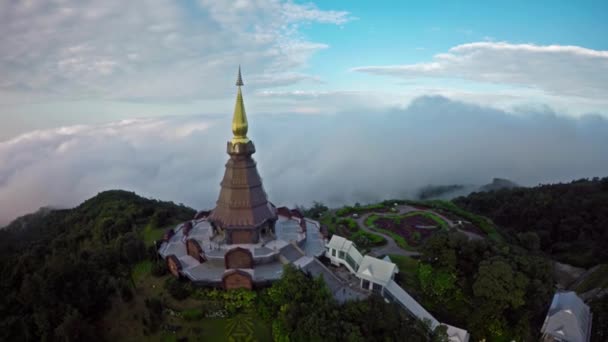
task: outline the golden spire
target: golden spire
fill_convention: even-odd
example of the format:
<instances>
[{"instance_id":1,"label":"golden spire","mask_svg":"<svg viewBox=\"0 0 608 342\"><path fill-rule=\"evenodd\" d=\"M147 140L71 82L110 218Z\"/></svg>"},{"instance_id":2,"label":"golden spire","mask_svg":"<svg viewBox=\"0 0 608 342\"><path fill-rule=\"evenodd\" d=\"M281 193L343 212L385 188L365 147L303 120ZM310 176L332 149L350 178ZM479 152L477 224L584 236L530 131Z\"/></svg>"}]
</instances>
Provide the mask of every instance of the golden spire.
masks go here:
<instances>
[{"instance_id":1,"label":"golden spire","mask_svg":"<svg viewBox=\"0 0 608 342\"><path fill-rule=\"evenodd\" d=\"M244 86L242 79L240 66L239 66L237 79L236 86L238 87L237 96L234 113L233 115L232 128L233 135L232 142L233 144L238 143L246 143L250 140L247 138L248 124L241 91L241 86Z\"/></svg>"}]
</instances>

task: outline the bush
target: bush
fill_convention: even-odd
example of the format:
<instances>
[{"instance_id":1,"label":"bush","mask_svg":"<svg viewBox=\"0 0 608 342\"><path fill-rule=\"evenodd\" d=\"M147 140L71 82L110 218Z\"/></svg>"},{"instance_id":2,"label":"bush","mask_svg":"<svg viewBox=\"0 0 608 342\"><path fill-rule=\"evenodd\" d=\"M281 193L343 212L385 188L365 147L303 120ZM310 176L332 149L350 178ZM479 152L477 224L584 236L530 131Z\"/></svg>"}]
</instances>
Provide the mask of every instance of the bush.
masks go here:
<instances>
[{"instance_id":1,"label":"bush","mask_svg":"<svg viewBox=\"0 0 608 342\"><path fill-rule=\"evenodd\" d=\"M158 325L162 322L163 308L162 302L157 298L151 298L145 300L145 305L148 310L150 319L147 326L152 332L156 331Z\"/></svg>"},{"instance_id":2,"label":"bush","mask_svg":"<svg viewBox=\"0 0 608 342\"><path fill-rule=\"evenodd\" d=\"M191 309L189 310L185 310L182 312L182 316L185 320L190 321L194 321L202 319L204 317L203 312L201 309Z\"/></svg>"},{"instance_id":3,"label":"bush","mask_svg":"<svg viewBox=\"0 0 608 342\"><path fill-rule=\"evenodd\" d=\"M236 289L227 291L212 289L197 289L192 295L195 299L204 300L210 303L218 303L222 305L216 309L222 309L230 315L233 315L240 312L246 311L253 308L257 297L255 292L243 289Z\"/></svg>"},{"instance_id":4,"label":"bush","mask_svg":"<svg viewBox=\"0 0 608 342\"><path fill-rule=\"evenodd\" d=\"M151 274L156 277L160 277L165 275L168 272L166 264L161 260L158 261L152 264L151 270Z\"/></svg>"},{"instance_id":5,"label":"bush","mask_svg":"<svg viewBox=\"0 0 608 342\"><path fill-rule=\"evenodd\" d=\"M130 302L133 298L133 293L127 281L121 279L120 284L120 293L121 297L124 302Z\"/></svg>"},{"instance_id":6,"label":"bush","mask_svg":"<svg viewBox=\"0 0 608 342\"><path fill-rule=\"evenodd\" d=\"M347 227L351 232L355 232L359 230L358 224L357 223L354 219L350 218L341 218L338 222L338 223Z\"/></svg>"},{"instance_id":7,"label":"bush","mask_svg":"<svg viewBox=\"0 0 608 342\"><path fill-rule=\"evenodd\" d=\"M386 244L385 238L379 235L360 230L351 236L351 238L356 245L360 247L365 248L375 246L380 246Z\"/></svg>"},{"instance_id":8,"label":"bush","mask_svg":"<svg viewBox=\"0 0 608 342\"><path fill-rule=\"evenodd\" d=\"M192 292L191 286L189 283L181 281L177 279L173 278L168 278L165 282L164 287L167 289L171 296L177 300L182 300L189 297Z\"/></svg>"}]
</instances>

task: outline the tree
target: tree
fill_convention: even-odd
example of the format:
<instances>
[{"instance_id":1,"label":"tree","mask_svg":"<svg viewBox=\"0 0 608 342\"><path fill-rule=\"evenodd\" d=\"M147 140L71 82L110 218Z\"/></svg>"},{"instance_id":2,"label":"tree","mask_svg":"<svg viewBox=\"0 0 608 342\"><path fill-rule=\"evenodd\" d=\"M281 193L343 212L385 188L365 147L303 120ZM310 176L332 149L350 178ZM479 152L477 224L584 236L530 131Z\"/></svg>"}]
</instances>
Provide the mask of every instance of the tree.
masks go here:
<instances>
[{"instance_id":1,"label":"tree","mask_svg":"<svg viewBox=\"0 0 608 342\"><path fill-rule=\"evenodd\" d=\"M431 342L447 342L449 341L449 337L447 333L447 326L445 325L438 325L433 331L432 335Z\"/></svg>"},{"instance_id":2,"label":"tree","mask_svg":"<svg viewBox=\"0 0 608 342\"><path fill-rule=\"evenodd\" d=\"M518 239L520 243L522 246L530 251L535 252L539 250L540 248L540 239L537 233L533 232L524 232L526 233L521 233L517 234Z\"/></svg>"},{"instance_id":3,"label":"tree","mask_svg":"<svg viewBox=\"0 0 608 342\"><path fill-rule=\"evenodd\" d=\"M477 276L472 288L475 296L498 310L504 310L508 308L518 308L526 302L524 298L529 280L526 276L519 272L515 272L507 262L499 259L490 261L485 261L480 264Z\"/></svg>"},{"instance_id":4,"label":"tree","mask_svg":"<svg viewBox=\"0 0 608 342\"><path fill-rule=\"evenodd\" d=\"M456 286L456 275L448 270L444 269L435 269L428 264L420 263L418 267L418 280L420 284L420 287L428 299L429 299L435 304L445 304L458 295L459 290Z\"/></svg>"},{"instance_id":5,"label":"tree","mask_svg":"<svg viewBox=\"0 0 608 342\"><path fill-rule=\"evenodd\" d=\"M95 332L93 327L86 321L78 311L72 309L64 318L62 322L55 330L55 338L59 341L71 342L82 341L100 341L99 335Z\"/></svg>"}]
</instances>

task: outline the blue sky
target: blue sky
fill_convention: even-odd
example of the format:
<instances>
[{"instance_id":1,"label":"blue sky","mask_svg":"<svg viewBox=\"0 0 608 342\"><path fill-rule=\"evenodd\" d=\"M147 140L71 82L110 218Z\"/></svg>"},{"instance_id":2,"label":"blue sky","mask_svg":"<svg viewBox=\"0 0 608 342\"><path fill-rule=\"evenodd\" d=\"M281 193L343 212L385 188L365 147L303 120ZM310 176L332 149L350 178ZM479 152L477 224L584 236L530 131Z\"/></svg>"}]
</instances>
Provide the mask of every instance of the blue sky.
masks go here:
<instances>
[{"instance_id":1,"label":"blue sky","mask_svg":"<svg viewBox=\"0 0 608 342\"><path fill-rule=\"evenodd\" d=\"M330 48L320 51L310 59L310 67L318 73L326 76L328 83L343 87L353 81L365 81L347 70L362 65L391 65L423 61L456 45L479 41L506 41L512 43L531 43L541 45L575 45L597 50L608 50L608 2L604 1L351 1L345 2L321 1L317 3L321 9L335 9L348 11L356 19L345 25L304 25L301 31L303 35L314 41L326 43Z\"/></svg>"}]
</instances>

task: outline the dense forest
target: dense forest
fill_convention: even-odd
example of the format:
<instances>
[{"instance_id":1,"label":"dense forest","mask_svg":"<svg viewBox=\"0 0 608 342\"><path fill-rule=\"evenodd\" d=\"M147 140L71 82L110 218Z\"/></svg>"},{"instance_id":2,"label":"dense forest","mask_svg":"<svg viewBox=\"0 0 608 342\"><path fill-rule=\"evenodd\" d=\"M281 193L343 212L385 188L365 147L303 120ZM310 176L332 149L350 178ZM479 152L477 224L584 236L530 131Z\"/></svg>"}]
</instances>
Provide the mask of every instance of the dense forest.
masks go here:
<instances>
[{"instance_id":1,"label":"dense forest","mask_svg":"<svg viewBox=\"0 0 608 342\"><path fill-rule=\"evenodd\" d=\"M485 240L469 240L464 234L457 232L446 232L433 236L425 243L416 273L416 281L408 280L410 286L405 286L420 299L423 306L435 314L440 321L446 321L457 326L466 327L476 340L485 339L489 341L528 341L537 338L554 291L551 265L549 260L541 256L532 254L519 246Z\"/></svg>"},{"instance_id":2,"label":"dense forest","mask_svg":"<svg viewBox=\"0 0 608 342\"><path fill-rule=\"evenodd\" d=\"M542 185L531 188L517 188L486 192L479 192L455 199L455 203L465 209L488 217L501 227L508 237L532 248L539 248L559 261L586 268L602 263L608 263L608 200L608 177L606 178L583 179L563 184Z\"/></svg>"},{"instance_id":3,"label":"dense forest","mask_svg":"<svg viewBox=\"0 0 608 342\"><path fill-rule=\"evenodd\" d=\"M195 211L182 205L146 199L126 191L108 191L99 194L74 209L38 212L19 219L0 231L0 289L3 294L0 298L0 341L31 341L48 340L74 341L81 340L93 341L101 339L93 323L108 310L110 296L115 293L128 296L130 291L129 276L131 266L155 251L147 251L141 238L142 231L147 225L160 226L192 218Z\"/></svg>"}]
</instances>

